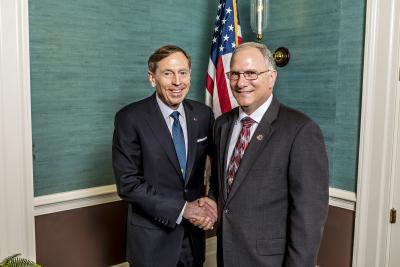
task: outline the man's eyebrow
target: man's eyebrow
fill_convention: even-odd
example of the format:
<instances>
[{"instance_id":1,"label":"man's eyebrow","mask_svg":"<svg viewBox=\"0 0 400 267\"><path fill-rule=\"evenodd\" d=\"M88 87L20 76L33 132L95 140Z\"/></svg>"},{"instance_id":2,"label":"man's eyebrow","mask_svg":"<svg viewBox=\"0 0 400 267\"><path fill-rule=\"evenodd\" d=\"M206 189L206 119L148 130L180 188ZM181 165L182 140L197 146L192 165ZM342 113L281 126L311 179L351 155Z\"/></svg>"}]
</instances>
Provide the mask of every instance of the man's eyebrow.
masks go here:
<instances>
[{"instance_id":1,"label":"man's eyebrow","mask_svg":"<svg viewBox=\"0 0 400 267\"><path fill-rule=\"evenodd\" d=\"M178 71L188 71L191 69L187 68L183 68L181 69L176 70ZM176 71L172 69L165 69L161 71L163 72L168 71L172 72Z\"/></svg>"},{"instance_id":2,"label":"man's eyebrow","mask_svg":"<svg viewBox=\"0 0 400 267\"><path fill-rule=\"evenodd\" d=\"M259 72L255 69L249 69L242 71L244 72L248 72L252 71L253 72ZM241 72L239 71L233 70L229 71L232 73L233 72L238 73L236 72Z\"/></svg>"}]
</instances>

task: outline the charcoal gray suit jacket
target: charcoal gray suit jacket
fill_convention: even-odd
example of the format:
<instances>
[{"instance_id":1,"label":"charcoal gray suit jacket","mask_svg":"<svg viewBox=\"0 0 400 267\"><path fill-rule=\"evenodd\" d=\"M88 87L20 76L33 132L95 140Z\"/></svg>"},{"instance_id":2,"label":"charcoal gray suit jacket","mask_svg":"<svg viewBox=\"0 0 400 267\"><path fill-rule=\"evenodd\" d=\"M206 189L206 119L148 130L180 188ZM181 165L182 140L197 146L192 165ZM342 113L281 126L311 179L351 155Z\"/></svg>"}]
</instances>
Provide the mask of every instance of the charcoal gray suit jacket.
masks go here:
<instances>
[{"instance_id":1,"label":"charcoal gray suit jacket","mask_svg":"<svg viewBox=\"0 0 400 267\"><path fill-rule=\"evenodd\" d=\"M280 104L274 96L270 106L258 126L242 159L230 193L226 194L226 158L233 125L238 116L238 107L218 118L215 123L214 132L215 144L217 151L217 171L219 179L212 179L210 196L218 200L219 219L218 226L218 267L268 266L272 267L287 266L309 267L314 266L328 210L328 162L322 134L317 124L303 114Z\"/></svg>"},{"instance_id":2,"label":"charcoal gray suit jacket","mask_svg":"<svg viewBox=\"0 0 400 267\"><path fill-rule=\"evenodd\" d=\"M212 130L214 118L210 109L203 104L189 100L183 100L187 125L188 141L186 180L183 180L171 135L158 105L155 94L141 101L126 106L117 113L115 119L115 129L113 139L113 165L118 193L121 198L129 203L127 227L127 259L134 267L155 267L159 266L176 267L181 250L184 231L188 235L193 249L196 262L200 265L204 260L204 231L192 225L184 219L180 225L176 221L186 201L192 201L204 195L204 175L205 161L212 148Z\"/></svg>"}]
</instances>

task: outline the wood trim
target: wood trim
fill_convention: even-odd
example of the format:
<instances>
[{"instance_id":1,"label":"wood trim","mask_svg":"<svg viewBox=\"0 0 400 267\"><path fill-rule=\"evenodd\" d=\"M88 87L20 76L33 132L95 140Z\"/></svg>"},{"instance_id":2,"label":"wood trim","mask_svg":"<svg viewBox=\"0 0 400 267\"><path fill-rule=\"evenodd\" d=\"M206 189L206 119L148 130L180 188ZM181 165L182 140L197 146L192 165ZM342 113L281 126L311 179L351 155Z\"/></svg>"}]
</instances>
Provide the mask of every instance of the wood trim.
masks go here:
<instances>
[{"instance_id":1,"label":"wood trim","mask_svg":"<svg viewBox=\"0 0 400 267\"><path fill-rule=\"evenodd\" d=\"M385 266L386 258L388 231L388 218L389 204L390 180L392 165L395 111L395 104L397 87L399 47L399 36L400 29L399 22L400 6L399 1L387 1L372 0L367 1L365 35L363 83L358 174L357 197L353 259L353 266L357 267L372 266Z\"/></svg>"},{"instance_id":2,"label":"wood trim","mask_svg":"<svg viewBox=\"0 0 400 267\"><path fill-rule=\"evenodd\" d=\"M120 200L117 194L115 185L110 185L106 186L103 186L85 189L66 192L37 197L35 197L34 202L35 207L34 212L35 216L79 208L97 205L111 202Z\"/></svg>"},{"instance_id":3,"label":"wood trim","mask_svg":"<svg viewBox=\"0 0 400 267\"><path fill-rule=\"evenodd\" d=\"M33 187L31 123L29 56L28 0L0 0L0 7L0 174L2 182L0 188L0 258L16 253L22 253L24 257L35 260L35 233L33 209Z\"/></svg>"},{"instance_id":4,"label":"wood trim","mask_svg":"<svg viewBox=\"0 0 400 267\"><path fill-rule=\"evenodd\" d=\"M111 266L112 267L129 267L129 263L127 262L125 262L123 263Z\"/></svg>"},{"instance_id":5,"label":"wood trim","mask_svg":"<svg viewBox=\"0 0 400 267\"><path fill-rule=\"evenodd\" d=\"M66 192L37 197L34 200L34 212L35 216L79 208L97 205L111 202L121 200L118 196L115 185L104 186L91 188ZM333 188L329 188L330 196L329 204L333 206L350 210L354 210L356 200L355 193L343 190Z\"/></svg>"},{"instance_id":6,"label":"wood trim","mask_svg":"<svg viewBox=\"0 0 400 267\"><path fill-rule=\"evenodd\" d=\"M329 200L329 204L332 206L354 211L355 210L356 198L356 194L353 192L348 191L334 188L329 188L329 196L330 194Z\"/></svg>"},{"instance_id":7,"label":"wood trim","mask_svg":"<svg viewBox=\"0 0 400 267\"><path fill-rule=\"evenodd\" d=\"M205 258L204 267L216 267L217 265L217 237L215 236L211 237L206 239L206 245Z\"/></svg>"}]
</instances>

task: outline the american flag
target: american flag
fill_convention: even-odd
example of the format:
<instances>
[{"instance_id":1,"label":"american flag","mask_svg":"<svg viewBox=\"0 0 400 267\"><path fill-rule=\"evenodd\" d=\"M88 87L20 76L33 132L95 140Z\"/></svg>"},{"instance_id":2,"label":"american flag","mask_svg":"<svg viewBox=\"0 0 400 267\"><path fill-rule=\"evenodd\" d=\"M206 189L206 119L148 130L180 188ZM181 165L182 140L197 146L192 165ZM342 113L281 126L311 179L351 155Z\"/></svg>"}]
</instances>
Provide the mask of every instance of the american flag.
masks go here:
<instances>
[{"instance_id":1,"label":"american flag","mask_svg":"<svg viewBox=\"0 0 400 267\"><path fill-rule=\"evenodd\" d=\"M220 0L213 31L214 31L211 48L211 52L206 81L206 104L212 108L216 117L236 106L237 104L230 90L229 81L226 76L225 73L230 71L230 61L232 53L237 46L242 43L242 38L236 0Z\"/></svg>"}]
</instances>

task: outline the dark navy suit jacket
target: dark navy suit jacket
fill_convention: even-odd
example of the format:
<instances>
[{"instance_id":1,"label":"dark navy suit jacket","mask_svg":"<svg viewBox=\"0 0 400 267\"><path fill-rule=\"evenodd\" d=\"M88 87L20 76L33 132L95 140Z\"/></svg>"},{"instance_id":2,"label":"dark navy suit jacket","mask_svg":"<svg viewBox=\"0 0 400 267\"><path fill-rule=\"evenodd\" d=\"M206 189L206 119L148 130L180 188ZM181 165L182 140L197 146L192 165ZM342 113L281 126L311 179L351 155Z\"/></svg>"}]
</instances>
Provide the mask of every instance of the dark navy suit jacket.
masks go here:
<instances>
[{"instance_id":1,"label":"dark navy suit jacket","mask_svg":"<svg viewBox=\"0 0 400 267\"><path fill-rule=\"evenodd\" d=\"M204 260L205 243L204 236L204 231L192 225L184 219L180 225L175 223L186 201L192 201L204 195L204 171L206 158L212 151L212 130L214 119L211 109L203 104L189 100L183 101L187 125L188 141L187 166L187 179L183 180L171 135L158 105L155 94L150 97L122 108L116 115L112 150L113 165L118 193L121 198L129 203L127 230L127 259L134 267L157 266L176 267L179 258L185 229L190 239L196 262L200 265Z\"/></svg>"}]
</instances>

